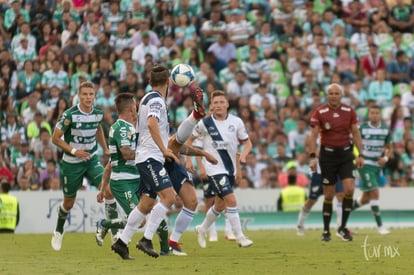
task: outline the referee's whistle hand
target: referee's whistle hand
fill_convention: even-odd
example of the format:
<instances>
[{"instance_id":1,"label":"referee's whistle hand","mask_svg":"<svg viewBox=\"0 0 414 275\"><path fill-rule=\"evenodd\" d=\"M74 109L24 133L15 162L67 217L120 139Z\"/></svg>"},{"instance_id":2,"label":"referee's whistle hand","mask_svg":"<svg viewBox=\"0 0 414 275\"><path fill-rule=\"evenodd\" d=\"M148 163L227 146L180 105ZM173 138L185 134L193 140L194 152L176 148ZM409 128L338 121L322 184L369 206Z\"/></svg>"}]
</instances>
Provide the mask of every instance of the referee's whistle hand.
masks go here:
<instances>
[{"instance_id":1,"label":"referee's whistle hand","mask_svg":"<svg viewBox=\"0 0 414 275\"><path fill-rule=\"evenodd\" d=\"M362 157L358 157L356 160L356 164L357 168L363 168L364 166L364 159Z\"/></svg>"}]
</instances>

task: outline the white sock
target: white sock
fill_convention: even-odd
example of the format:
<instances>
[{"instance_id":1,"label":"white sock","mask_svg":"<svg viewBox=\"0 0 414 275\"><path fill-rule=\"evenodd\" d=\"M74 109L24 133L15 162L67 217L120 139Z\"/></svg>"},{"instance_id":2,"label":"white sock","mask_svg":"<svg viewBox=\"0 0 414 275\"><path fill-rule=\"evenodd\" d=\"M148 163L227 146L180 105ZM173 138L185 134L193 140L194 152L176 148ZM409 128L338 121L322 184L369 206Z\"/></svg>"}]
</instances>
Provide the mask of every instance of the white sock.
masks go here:
<instances>
[{"instance_id":1,"label":"white sock","mask_svg":"<svg viewBox=\"0 0 414 275\"><path fill-rule=\"evenodd\" d=\"M159 202L154 206L154 207L148 220L146 228L144 233L144 237L149 240L152 240L153 236L157 230L161 222L166 216L168 209L163 203Z\"/></svg>"},{"instance_id":2,"label":"white sock","mask_svg":"<svg viewBox=\"0 0 414 275\"><path fill-rule=\"evenodd\" d=\"M141 212L136 206L131 212L128 217L127 223L124 229L120 238L125 244L128 244L136 231L137 231L142 222L145 220L146 215Z\"/></svg>"},{"instance_id":3,"label":"white sock","mask_svg":"<svg viewBox=\"0 0 414 275\"><path fill-rule=\"evenodd\" d=\"M192 135L193 130L196 125L198 121L198 120L195 119L192 112L191 113L184 121L182 121L177 130L176 136L176 140L181 144L184 144L187 139Z\"/></svg>"},{"instance_id":4,"label":"white sock","mask_svg":"<svg viewBox=\"0 0 414 275\"><path fill-rule=\"evenodd\" d=\"M217 234L216 228L216 224L214 221L209 228L209 236L216 236Z\"/></svg>"},{"instance_id":5,"label":"white sock","mask_svg":"<svg viewBox=\"0 0 414 275\"><path fill-rule=\"evenodd\" d=\"M305 208L305 206L303 206L300 211L298 218L298 226L304 227L302 226L304 226L304 222L305 220L308 216L310 212L310 209Z\"/></svg>"},{"instance_id":6,"label":"white sock","mask_svg":"<svg viewBox=\"0 0 414 275\"><path fill-rule=\"evenodd\" d=\"M241 224L239 215L237 207L227 207L226 211L226 215L230 223L234 233L237 239L238 239L244 236L241 228Z\"/></svg>"},{"instance_id":7,"label":"white sock","mask_svg":"<svg viewBox=\"0 0 414 275\"><path fill-rule=\"evenodd\" d=\"M339 203L338 201L336 209L337 221L337 225L340 226L341 226L342 222L342 211L343 211L342 207L342 203Z\"/></svg>"},{"instance_id":8,"label":"white sock","mask_svg":"<svg viewBox=\"0 0 414 275\"><path fill-rule=\"evenodd\" d=\"M220 213L215 210L213 205L207 212L205 217L201 225L201 230L204 232L206 232L211 225L216 221L220 214Z\"/></svg>"},{"instance_id":9,"label":"white sock","mask_svg":"<svg viewBox=\"0 0 414 275\"><path fill-rule=\"evenodd\" d=\"M232 232L232 229L228 216L227 212L225 215L225 225L224 230L227 234L227 232Z\"/></svg>"},{"instance_id":10,"label":"white sock","mask_svg":"<svg viewBox=\"0 0 414 275\"><path fill-rule=\"evenodd\" d=\"M178 214L177 218L175 222L175 226L170 238L171 241L178 242L180 238L185 231L188 227L193 219L195 212L183 207L179 214Z\"/></svg>"}]
</instances>

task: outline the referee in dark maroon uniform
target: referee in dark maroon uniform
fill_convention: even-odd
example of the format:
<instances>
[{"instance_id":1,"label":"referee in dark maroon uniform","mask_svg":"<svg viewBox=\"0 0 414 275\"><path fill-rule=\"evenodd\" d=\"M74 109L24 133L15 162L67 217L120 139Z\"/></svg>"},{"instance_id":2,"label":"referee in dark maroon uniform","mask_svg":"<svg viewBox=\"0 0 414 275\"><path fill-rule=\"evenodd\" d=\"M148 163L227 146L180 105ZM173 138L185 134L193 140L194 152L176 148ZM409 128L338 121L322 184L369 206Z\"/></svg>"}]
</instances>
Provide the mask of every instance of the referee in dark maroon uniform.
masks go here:
<instances>
[{"instance_id":1,"label":"referee in dark maroon uniform","mask_svg":"<svg viewBox=\"0 0 414 275\"><path fill-rule=\"evenodd\" d=\"M354 166L354 156L352 148L353 143L357 147L358 151L362 153L362 147L361 136L358 127L358 121L357 116L353 108L347 105L341 104L341 100L343 96L343 88L337 84L331 84L327 89L327 103L320 106L315 109L312 115L310 125L312 126L310 142L310 169L316 169L316 145L318 136L320 136L320 142L319 163L321 171L323 188L325 198L323 204L323 215L324 231L322 235L322 241L330 241L331 236L329 227L332 213L332 201L335 194L335 184L338 176L342 179L344 192L342 222L336 234L345 241L351 241L352 237L346 227L346 224L351 211L355 183L353 174ZM356 161L357 167L363 167L364 163L363 155L358 155Z\"/></svg>"}]
</instances>

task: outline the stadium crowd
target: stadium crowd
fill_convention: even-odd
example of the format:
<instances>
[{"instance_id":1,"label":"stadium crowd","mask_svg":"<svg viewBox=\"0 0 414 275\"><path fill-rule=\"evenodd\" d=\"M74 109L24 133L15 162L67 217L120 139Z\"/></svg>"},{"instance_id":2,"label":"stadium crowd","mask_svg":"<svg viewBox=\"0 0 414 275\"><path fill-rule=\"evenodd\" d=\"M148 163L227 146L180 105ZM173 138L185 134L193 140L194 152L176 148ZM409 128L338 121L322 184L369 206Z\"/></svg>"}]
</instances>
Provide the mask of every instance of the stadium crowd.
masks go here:
<instances>
[{"instance_id":1,"label":"stadium crowd","mask_svg":"<svg viewBox=\"0 0 414 275\"><path fill-rule=\"evenodd\" d=\"M309 179L308 154L306 148L310 114L314 108L325 101L325 88L332 83L343 84L345 96L342 102L354 106L361 122L367 120L367 107L377 103L381 108L383 121L392 129L394 153L384 168L384 186L414 186L414 130L412 119L414 112L414 7L410 1L402 0L204 0L123 0L119 1L81 0L0 0L0 84L1 136L0 177L7 177L12 184L12 190L57 190L61 188L58 169L61 153L51 141L51 135L57 120L64 110L77 103L77 88L80 82L90 80L96 85L97 97L95 105L105 110L105 133L116 118L114 97L119 93L133 93L138 100L149 90L148 73L153 62L165 63L169 69L180 63L190 64L196 73L197 82L204 91L207 106L210 93L215 90L225 90L230 102L230 112L243 118L254 147L243 169L244 174L239 188L275 188L287 186L288 175L297 174L298 185L307 186ZM172 129L176 129L192 109L192 101L188 89L171 87L168 96ZM107 163L102 153L102 162Z\"/></svg>"}]
</instances>

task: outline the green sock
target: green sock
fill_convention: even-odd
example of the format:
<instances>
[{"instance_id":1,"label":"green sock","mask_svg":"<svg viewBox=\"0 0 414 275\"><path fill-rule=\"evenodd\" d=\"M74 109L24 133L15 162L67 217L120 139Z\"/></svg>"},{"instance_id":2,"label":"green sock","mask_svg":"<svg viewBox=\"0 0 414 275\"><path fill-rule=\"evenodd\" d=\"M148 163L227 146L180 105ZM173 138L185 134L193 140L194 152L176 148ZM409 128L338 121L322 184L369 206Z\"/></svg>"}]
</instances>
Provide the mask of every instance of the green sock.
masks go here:
<instances>
[{"instance_id":1,"label":"green sock","mask_svg":"<svg viewBox=\"0 0 414 275\"><path fill-rule=\"evenodd\" d=\"M382 220L380 214L379 206L377 205L372 205L371 208L373 214L376 221L378 227L381 227L382 225Z\"/></svg>"},{"instance_id":2,"label":"green sock","mask_svg":"<svg viewBox=\"0 0 414 275\"><path fill-rule=\"evenodd\" d=\"M118 217L117 206L115 201L110 203L105 203L105 208L106 220L110 220L117 219ZM118 230L118 228L111 228L111 232L113 236L117 234Z\"/></svg>"},{"instance_id":3,"label":"green sock","mask_svg":"<svg viewBox=\"0 0 414 275\"><path fill-rule=\"evenodd\" d=\"M168 253L169 249L168 238L168 226L165 220L162 220L157 230L157 233L159 237L160 245L160 250L164 252Z\"/></svg>"},{"instance_id":4,"label":"green sock","mask_svg":"<svg viewBox=\"0 0 414 275\"><path fill-rule=\"evenodd\" d=\"M110 229L114 228L117 229L123 229L125 226L127 222L127 220L123 219L106 219L101 222L101 223L103 227Z\"/></svg>"},{"instance_id":5,"label":"green sock","mask_svg":"<svg viewBox=\"0 0 414 275\"><path fill-rule=\"evenodd\" d=\"M64 230L64 225L66 220L69 213L64 210L63 209L61 205L59 208L59 210L57 222L56 231L62 234Z\"/></svg>"}]
</instances>

